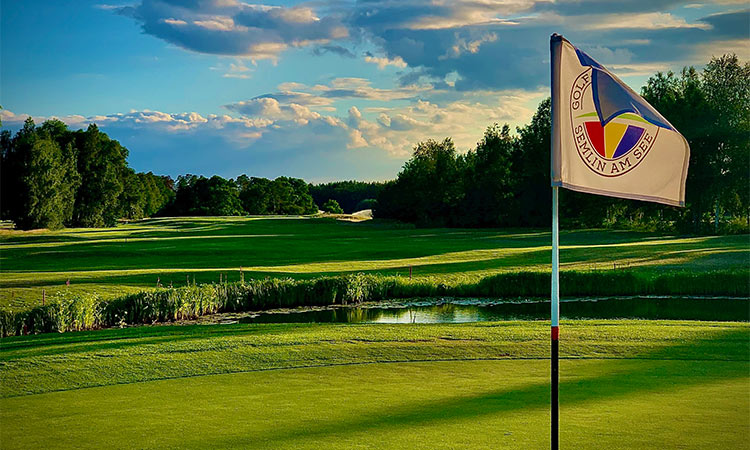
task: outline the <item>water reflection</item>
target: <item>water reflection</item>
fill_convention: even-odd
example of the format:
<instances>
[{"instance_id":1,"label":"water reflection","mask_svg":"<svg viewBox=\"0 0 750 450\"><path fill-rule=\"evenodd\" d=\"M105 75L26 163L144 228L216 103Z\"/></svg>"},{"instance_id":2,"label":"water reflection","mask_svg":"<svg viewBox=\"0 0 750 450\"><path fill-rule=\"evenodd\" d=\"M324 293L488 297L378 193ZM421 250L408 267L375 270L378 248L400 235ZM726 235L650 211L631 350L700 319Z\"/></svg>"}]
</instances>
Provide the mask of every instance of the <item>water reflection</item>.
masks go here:
<instances>
[{"instance_id":1,"label":"water reflection","mask_svg":"<svg viewBox=\"0 0 750 450\"><path fill-rule=\"evenodd\" d=\"M548 301L496 302L484 300L423 299L404 302L384 302L380 304L332 308L316 310L290 310L282 312L269 312L241 318L240 323L304 323L308 322L331 323L451 323L510 320L538 320L549 319L550 305ZM561 317L569 319L604 319L627 318L681 320L750 321L750 299L718 298L627 298L562 301L560 309Z\"/></svg>"}]
</instances>

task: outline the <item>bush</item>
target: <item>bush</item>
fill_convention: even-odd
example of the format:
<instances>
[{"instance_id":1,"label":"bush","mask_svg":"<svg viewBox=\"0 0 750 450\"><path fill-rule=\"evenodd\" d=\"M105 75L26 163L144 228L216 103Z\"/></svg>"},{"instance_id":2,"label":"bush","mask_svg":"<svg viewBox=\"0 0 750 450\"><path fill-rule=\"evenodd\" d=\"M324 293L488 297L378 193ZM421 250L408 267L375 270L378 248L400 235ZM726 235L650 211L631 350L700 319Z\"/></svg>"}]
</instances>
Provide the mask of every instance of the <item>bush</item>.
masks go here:
<instances>
[{"instance_id":1,"label":"bush","mask_svg":"<svg viewBox=\"0 0 750 450\"><path fill-rule=\"evenodd\" d=\"M357 204L355 208L355 212L358 211L370 209L372 210L376 208L377 200L375 199L366 199L361 201Z\"/></svg>"},{"instance_id":2,"label":"bush","mask_svg":"<svg viewBox=\"0 0 750 450\"><path fill-rule=\"evenodd\" d=\"M323 204L323 205L321 209L326 212L334 214L343 214L344 212L342 208L341 208L336 200L330 199Z\"/></svg>"}]
</instances>

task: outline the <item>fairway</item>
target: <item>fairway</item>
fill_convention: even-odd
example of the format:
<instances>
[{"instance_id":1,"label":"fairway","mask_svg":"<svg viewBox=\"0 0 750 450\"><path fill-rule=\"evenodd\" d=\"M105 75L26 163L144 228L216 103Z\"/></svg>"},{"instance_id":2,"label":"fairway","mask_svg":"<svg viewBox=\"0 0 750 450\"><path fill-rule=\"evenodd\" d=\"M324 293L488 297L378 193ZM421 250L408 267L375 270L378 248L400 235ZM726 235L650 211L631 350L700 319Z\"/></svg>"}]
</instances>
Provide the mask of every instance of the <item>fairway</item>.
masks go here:
<instances>
[{"instance_id":1,"label":"fairway","mask_svg":"<svg viewBox=\"0 0 750 450\"><path fill-rule=\"evenodd\" d=\"M538 448L548 446L549 370L546 323L533 321L440 325L277 325L161 326L9 338L0 341L2 396L0 403L0 438L3 448L104 448ZM563 323L561 386L562 440L579 448L748 448L747 436L750 429L750 328L746 323L611 321L567 321Z\"/></svg>"},{"instance_id":2,"label":"fairway","mask_svg":"<svg viewBox=\"0 0 750 450\"><path fill-rule=\"evenodd\" d=\"M182 286L194 280L198 283L239 280L241 267L245 279L275 277L309 278L335 274L358 272L408 276L410 266L414 278L430 278L437 282L474 281L496 273L526 271L548 271L550 262L550 235L548 230L441 229L416 229L392 222L375 220L355 223L325 218L295 217L210 218L151 219L107 229L66 229L58 231L0 231L0 305L19 309L41 304L43 288L48 296L64 288L74 292L92 292L107 297L154 287L159 282L164 286ZM561 232L561 270L628 270L657 272L682 271L699 272L723 270L746 270L750 262L750 243L747 236L718 236L684 237L648 233L602 230Z\"/></svg>"}]
</instances>

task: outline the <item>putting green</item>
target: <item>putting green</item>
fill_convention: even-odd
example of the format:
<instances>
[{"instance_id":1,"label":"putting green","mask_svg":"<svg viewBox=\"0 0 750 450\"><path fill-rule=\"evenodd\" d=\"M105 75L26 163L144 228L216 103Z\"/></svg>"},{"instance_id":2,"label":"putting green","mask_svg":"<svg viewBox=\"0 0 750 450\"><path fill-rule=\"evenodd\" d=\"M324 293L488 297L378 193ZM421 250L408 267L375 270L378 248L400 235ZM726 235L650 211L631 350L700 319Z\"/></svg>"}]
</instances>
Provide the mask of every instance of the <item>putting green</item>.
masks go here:
<instances>
[{"instance_id":1,"label":"putting green","mask_svg":"<svg viewBox=\"0 0 750 450\"><path fill-rule=\"evenodd\" d=\"M391 448L542 448L548 445L548 362L539 360L503 360L370 364L267 371L164 380L33 395L2 400L2 448L308 448L312 449ZM748 362L588 360L563 361L561 387L562 443L569 448L747 448L749 407Z\"/></svg>"},{"instance_id":2,"label":"putting green","mask_svg":"<svg viewBox=\"0 0 750 450\"><path fill-rule=\"evenodd\" d=\"M15 337L0 340L0 448L299 448L330 449L373 448L545 448L548 444L548 324L536 320L461 324L394 325L298 324L260 325L162 326ZM746 437L750 434L750 327L745 323L669 321L563 321L561 383L562 440L566 448L750 448Z\"/></svg>"}]
</instances>

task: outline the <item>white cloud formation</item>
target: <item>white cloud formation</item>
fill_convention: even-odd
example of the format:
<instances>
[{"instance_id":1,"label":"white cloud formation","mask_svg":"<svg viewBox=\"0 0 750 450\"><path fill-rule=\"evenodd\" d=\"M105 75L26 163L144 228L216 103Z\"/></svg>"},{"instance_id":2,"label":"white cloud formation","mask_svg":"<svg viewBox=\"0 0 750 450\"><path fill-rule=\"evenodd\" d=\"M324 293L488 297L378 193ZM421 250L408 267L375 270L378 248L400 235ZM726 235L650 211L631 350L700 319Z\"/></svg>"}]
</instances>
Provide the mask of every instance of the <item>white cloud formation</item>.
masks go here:
<instances>
[{"instance_id":1,"label":"white cloud formation","mask_svg":"<svg viewBox=\"0 0 750 450\"><path fill-rule=\"evenodd\" d=\"M475 99L471 101L447 101L441 104L419 99L405 107L395 108L369 107L364 110L373 117L369 121L357 107L350 108L345 122L350 129L359 131L350 135L349 146L353 148L367 147L384 149L396 157L407 158L416 144L429 138L439 139L451 137L459 150L467 150L475 145L481 138L486 127L494 123L509 123L519 125L526 123L533 114L536 103L546 96L545 92L506 91L502 92L478 92Z\"/></svg>"},{"instance_id":2,"label":"white cloud formation","mask_svg":"<svg viewBox=\"0 0 750 450\"><path fill-rule=\"evenodd\" d=\"M713 57L718 57L727 54L733 53L746 60L750 58L750 39L734 39L730 40L726 40L700 43L697 45L696 52L700 61L708 61Z\"/></svg>"},{"instance_id":3,"label":"white cloud formation","mask_svg":"<svg viewBox=\"0 0 750 450\"><path fill-rule=\"evenodd\" d=\"M59 119L73 129L84 128L91 124L106 128L114 126L136 130L145 129L167 133L183 133L204 132L210 129L232 131L227 136L235 140L257 139L274 122L267 118L234 117L227 115L202 115L195 112L179 113L168 113L157 111L144 110L104 115L87 116L77 115L53 116L33 116L32 119L38 124L49 119ZM6 126L15 127L19 126L30 116L26 114L17 114L7 110L0 110L0 118Z\"/></svg>"},{"instance_id":4,"label":"white cloud formation","mask_svg":"<svg viewBox=\"0 0 750 450\"><path fill-rule=\"evenodd\" d=\"M496 26L515 25L519 23L506 17L530 10L536 3L546 3L546 1L520 0L434 0L429 3L435 9L425 8L425 13L405 23L402 27L415 30L431 30L466 27L479 25L484 26L492 25Z\"/></svg>"},{"instance_id":5,"label":"white cloud formation","mask_svg":"<svg viewBox=\"0 0 750 450\"><path fill-rule=\"evenodd\" d=\"M599 15L595 17L585 16L578 16L566 20L578 20L582 29L599 30L633 29L652 30L680 28L710 29L711 25L702 22L694 23L688 23L684 18L676 16L670 13L658 12L652 12L648 13L639 13Z\"/></svg>"},{"instance_id":6,"label":"white cloud formation","mask_svg":"<svg viewBox=\"0 0 750 450\"><path fill-rule=\"evenodd\" d=\"M348 37L348 28L335 16L318 17L313 9L302 5L287 7L251 4L237 1L199 1L179 3L167 0L142 0L138 5L118 8L120 14L130 16L140 23L144 32L188 50L203 53L248 57L254 61L268 59L275 61L281 52L290 47L302 47L314 44L324 44L336 39Z\"/></svg>"},{"instance_id":7,"label":"white cloud formation","mask_svg":"<svg viewBox=\"0 0 750 450\"><path fill-rule=\"evenodd\" d=\"M465 53L477 53L483 43L497 41L498 35L495 33L486 32L481 34L481 36L473 40L462 37L457 33L455 33L456 43L448 49L446 53L438 58L440 61L441 59L456 58Z\"/></svg>"},{"instance_id":8,"label":"white cloud formation","mask_svg":"<svg viewBox=\"0 0 750 450\"><path fill-rule=\"evenodd\" d=\"M393 58L383 57L378 57L371 55L365 55L364 60L365 62L375 64L382 70L389 66L393 66L399 68L403 68L408 67L406 63L399 55Z\"/></svg>"}]
</instances>

